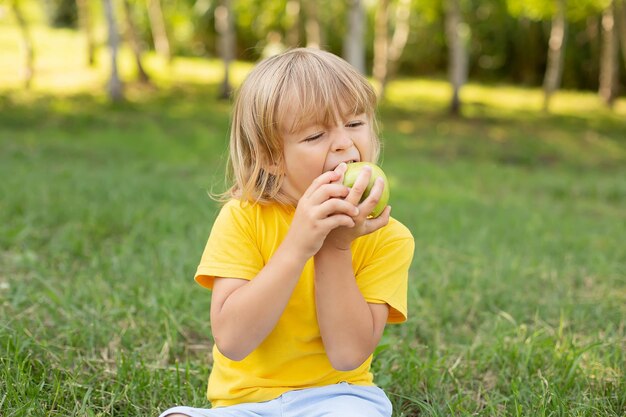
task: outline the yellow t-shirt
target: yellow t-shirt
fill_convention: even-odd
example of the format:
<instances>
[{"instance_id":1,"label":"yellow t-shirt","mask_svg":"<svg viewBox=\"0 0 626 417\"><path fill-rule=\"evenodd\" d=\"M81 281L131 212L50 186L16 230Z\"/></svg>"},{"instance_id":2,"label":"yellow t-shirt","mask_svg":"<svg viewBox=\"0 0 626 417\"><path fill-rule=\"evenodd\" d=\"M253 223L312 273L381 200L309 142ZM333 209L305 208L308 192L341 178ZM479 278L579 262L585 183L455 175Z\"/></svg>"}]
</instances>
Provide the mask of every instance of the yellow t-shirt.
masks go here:
<instances>
[{"instance_id":1,"label":"yellow t-shirt","mask_svg":"<svg viewBox=\"0 0 626 417\"><path fill-rule=\"evenodd\" d=\"M207 396L214 408L248 402L261 402L273 399L288 391L345 382L358 385L373 385L373 377L370 371L371 356L357 369L345 372L335 370L330 363L324 349L316 316L314 288L314 267L312 258L306 263L299 281L286 308L273 331L251 354L241 361L232 361L220 353L215 345L213 349L214 362L208 385ZM244 203L231 199L221 210L215 221L195 277L198 284L211 289L215 276L253 280L280 245L286 235L296 209L275 204L266 205ZM387 303L390 307L388 323L405 322L407 315L407 292L408 270L413 256L414 240L409 230L395 219L391 219L387 226L355 240L351 247L353 268L358 286L368 303Z\"/></svg>"}]
</instances>

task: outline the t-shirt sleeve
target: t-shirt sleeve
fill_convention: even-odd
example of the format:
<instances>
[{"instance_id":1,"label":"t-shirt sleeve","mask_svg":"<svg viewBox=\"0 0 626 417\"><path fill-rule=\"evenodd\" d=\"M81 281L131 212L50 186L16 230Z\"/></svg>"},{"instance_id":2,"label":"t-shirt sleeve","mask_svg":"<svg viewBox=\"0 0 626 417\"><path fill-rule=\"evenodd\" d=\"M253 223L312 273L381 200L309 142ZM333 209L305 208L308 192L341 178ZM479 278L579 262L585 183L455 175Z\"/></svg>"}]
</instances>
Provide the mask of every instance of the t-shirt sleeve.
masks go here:
<instances>
[{"instance_id":1,"label":"t-shirt sleeve","mask_svg":"<svg viewBox=\"0 0 626 417\"><path fill-rule=\"evenodd\" d=\"M252 212L249 206L242 207L239 201L233 199L222 208L215 221L196 272L195 279L202 286L211 289L215 278L219 277L236 278L250 280L255 277L265 264L256 240L256 229Z\"/></svg>"},{"instance_id":2,"label":"t-shirt sleeve","mask_svg":"<svg viewBox=\"0 0 626 417\"><path fill-rule=\"evenodd\" d=\"M356 272L357 283L367 303L381 304L386 302L390 307L387 323L400 323L406 321L408 315L407 302L408 272L414 255L414 240L409 230L398 221L388 225L389 230L381 234L380 238L376 245L374 252L362 268Z\"/></svg>"}]
</instances>

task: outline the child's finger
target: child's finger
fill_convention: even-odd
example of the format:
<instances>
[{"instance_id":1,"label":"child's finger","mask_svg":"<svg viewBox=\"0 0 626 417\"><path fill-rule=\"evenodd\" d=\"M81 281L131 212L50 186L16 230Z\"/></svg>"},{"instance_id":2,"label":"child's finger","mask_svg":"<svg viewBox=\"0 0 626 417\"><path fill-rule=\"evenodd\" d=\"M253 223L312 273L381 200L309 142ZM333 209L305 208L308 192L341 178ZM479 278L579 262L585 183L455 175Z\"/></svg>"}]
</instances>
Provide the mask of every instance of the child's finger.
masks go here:
<instances>
[{"instance_id":1,"label":"child's finger","mask_svg":"<svg viewBox=\"0 0 626 417\"><path fill-rule=\"evenodd\" d=\"M349 201L355 205L359 205L359 203L369 183L372 174L372 170L368 165L362 169L350 190L350 192L346 198L347 201Z\"/></svg>"},{"instance_id":2,"label":"child's finger","mask_svg":"<svg viewBox=\"0 0 626 417\"><path fill-rule=\"evenodd\" d=\"M339 227L355 227L355 222L353 218L347 215L343 214L337 214L328 217L321 222L324 228L330 232L331 231Z\"/></svg>"},{"instance_id":3,"label":"child's finger","mask_svg":"<svg viewBox=\"0 0 626 417\"><path fill-rule=\"evenodd\" d=\"M322 174L313 180L313 181L303 194L301 198L308 198L320 187L325 184L329 184L337 180L341 176L334 171L327 171Z\"/></svg>"},{"instance_id":4,"label":"child's finger","mask_svg":"<svg viewBox=\"0 0 626 417\"><path fill-rule=\"evenodd\" d=\"M319 207L319 218L325 218L331 216L335 214L344 214L353 217L359 215L359 209L351 203L343 199L334 198L326 201L322 203Z\"/></svg>"},{"instance_id":5,"label":"child's finger","mask_svg":"<svg viewBox=\"0 0 626 417\"><path fill-rule=\"evenodd\" d=\"M367 222L367 233L371 233L387 225L390 219L391 206L386 206L382 213L378 217L374 218L370 218L366 220Z\"/></svg>"},{"instance_id":6,"label":"child's finger","mask_svg":"<svg viewBox=\"0 0 626 417\"><path fill-rule=\"evenodd\" d=\"M335 169L334 172L336 172L341 175L340 176L334 183L342 183L343 181L344 174L346 173L347 169L347 165L345 162L341 162Z\"/></svg>"},{"instance_id":7,"label":"child's finger","mask_svg":"<svg viewBox=\"0 0 626 417\"><path fill-rule=\"evenodd\" d=\"M334 198L344 198L348 195L349 191L348 187L344 186L343 184L337 183L333 183L329 184L324 184L312 193L309 197L309 201L313 204L321 204L327 200Z\"/></svg>"},{"instance_id":8,"label":"child's finger","mask_svg":"<svg viewBox=\"0 0 626 417\"><path fill-rule=\"evenodd\" d=\"M381 178L377 178L374 183L367 198L359 205L359 209L364 216L368 216L374 209L382 196L382 194L384 187L384 180Z\"/></svg>"}]
</instances>

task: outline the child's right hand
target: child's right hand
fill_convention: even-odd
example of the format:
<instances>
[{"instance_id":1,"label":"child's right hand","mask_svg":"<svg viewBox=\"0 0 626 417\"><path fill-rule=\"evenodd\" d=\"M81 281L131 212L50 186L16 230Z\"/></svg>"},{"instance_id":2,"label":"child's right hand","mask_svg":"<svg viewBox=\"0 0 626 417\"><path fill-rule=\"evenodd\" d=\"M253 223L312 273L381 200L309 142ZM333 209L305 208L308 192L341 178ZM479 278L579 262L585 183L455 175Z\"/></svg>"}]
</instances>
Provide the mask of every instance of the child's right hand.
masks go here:
<instances>
[{"instance_id":1,"label":"child's right hand","mask_svg":"<svg viewBox=\"0 0 626 417\"><path fill-rule=\"evenodd\" d=\"M348 195L345 200L358 207L359 214L353 218L354 223L354 227L340 227L330 232L323 246L339 250L349 250L352 242L359 237L365 235L369 234L387 225L389 221L391 207L387 206L379 216L375 217L369 216L381 197L384 186L384 181L380 178L376 179L367 198L362 200L364 192L368 186L372 172L371 167L365 167L359 174L356 180L352 186ZM345 174L345 169L341 172Z\"/></svg>"},{"instance_id":2,"label":"child's right hand","mask_svg":"<svg viewBox=\"0 0 626 417\"><path fill-rule=\"evenodd\" d=\"M299 200L291 226L285 240L296 254L306 261L318 252L327 236L332 230L342 226L352 227L356 224L352 218L358 214L358 208L352 203L345 200L349 193L349 188L337 182L343 174L340 169L345 170L345 166L341 166L336 169L324 173L315 179Z\"/></svg>"}]
</instances>

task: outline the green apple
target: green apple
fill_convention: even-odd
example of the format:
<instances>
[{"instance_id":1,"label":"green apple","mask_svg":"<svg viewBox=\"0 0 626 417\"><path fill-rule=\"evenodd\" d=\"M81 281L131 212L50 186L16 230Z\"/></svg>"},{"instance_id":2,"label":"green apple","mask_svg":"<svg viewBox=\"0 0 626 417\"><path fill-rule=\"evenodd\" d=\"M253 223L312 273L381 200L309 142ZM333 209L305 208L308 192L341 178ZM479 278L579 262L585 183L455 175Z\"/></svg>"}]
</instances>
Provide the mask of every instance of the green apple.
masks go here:
<instances>
[{"instance_id":1,"label":"green apple","mask_svg":"<svg viewBox=\"0 0 626 417\"><path fill-rule=\"evenodd\" d=\"M366 166L371 167L372 173L367 187L361 199L361 202L368 197L374 184L376 179L379 177L383 178L384 182L384 188L380 199L370 214L373 217L377 217L382 213L386 206L387 206L390 194L389 185L386 175L380 167L373 163L367 162L355 162L347 164L347 170L344 175L343 184L348 187L352 187L362 169Z\"/></svg>"}]
</instances>

